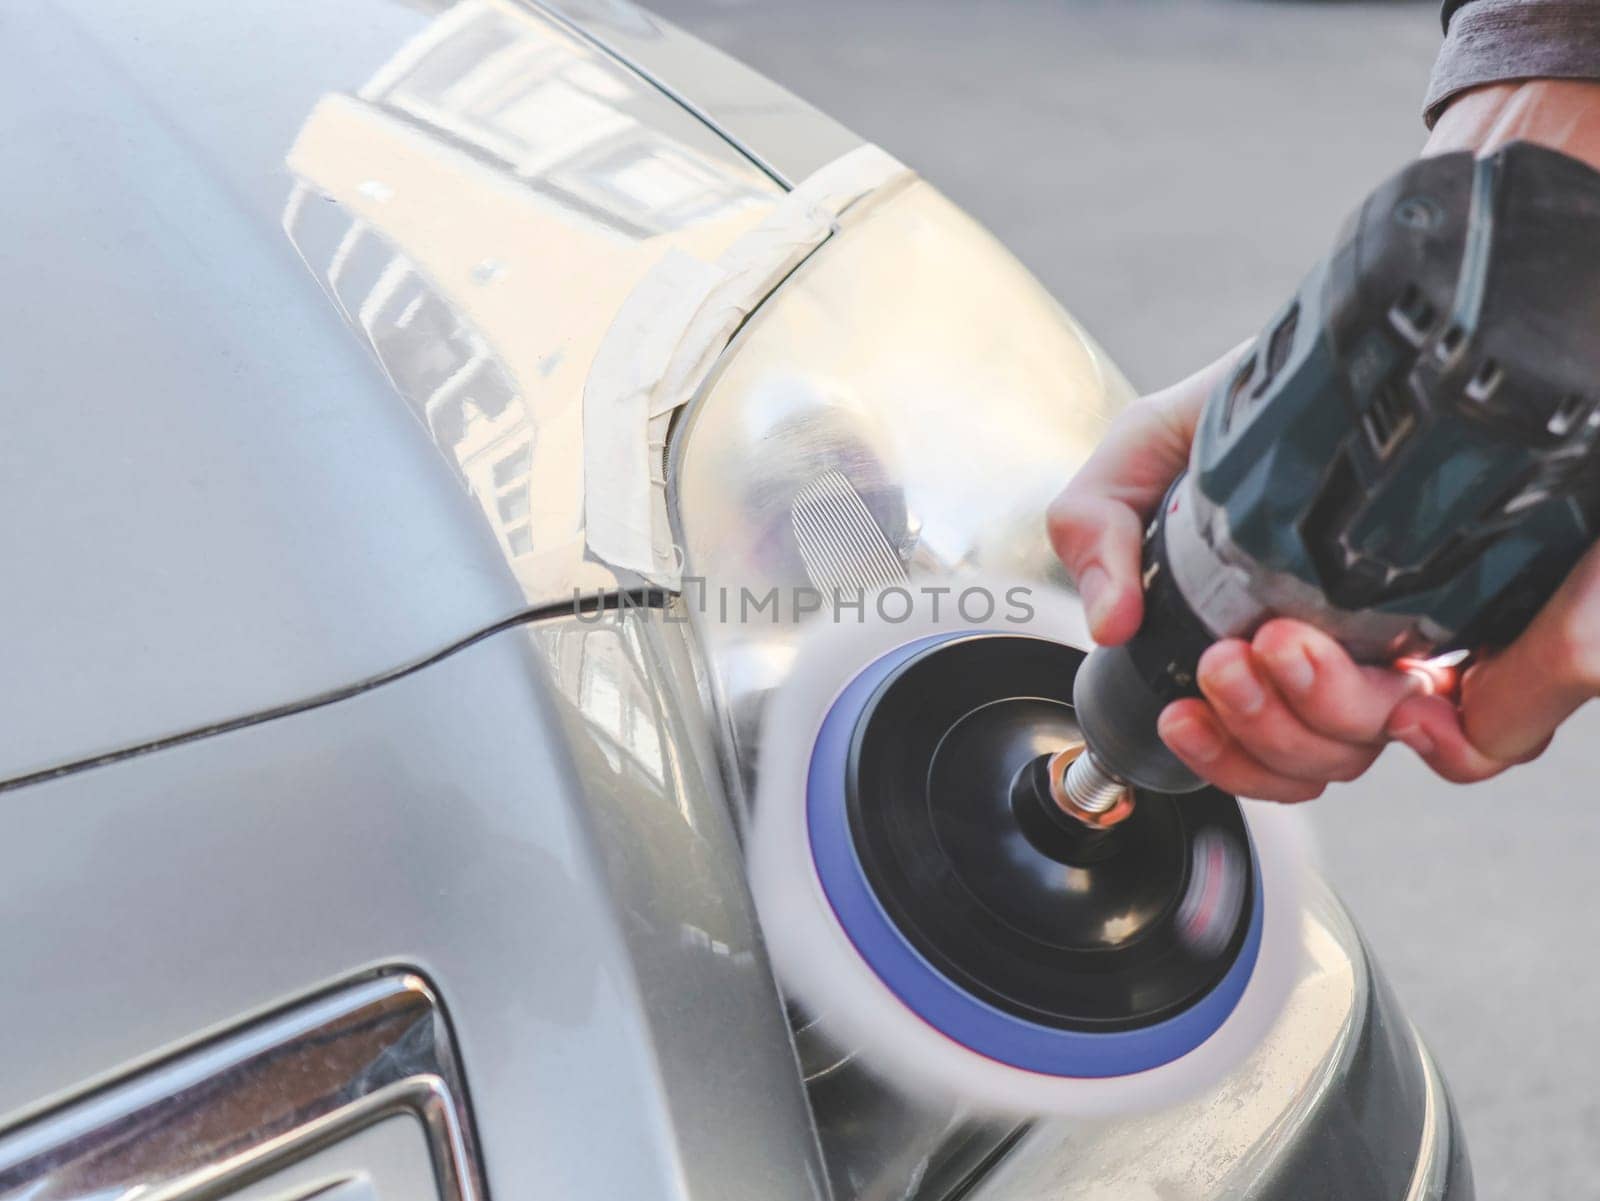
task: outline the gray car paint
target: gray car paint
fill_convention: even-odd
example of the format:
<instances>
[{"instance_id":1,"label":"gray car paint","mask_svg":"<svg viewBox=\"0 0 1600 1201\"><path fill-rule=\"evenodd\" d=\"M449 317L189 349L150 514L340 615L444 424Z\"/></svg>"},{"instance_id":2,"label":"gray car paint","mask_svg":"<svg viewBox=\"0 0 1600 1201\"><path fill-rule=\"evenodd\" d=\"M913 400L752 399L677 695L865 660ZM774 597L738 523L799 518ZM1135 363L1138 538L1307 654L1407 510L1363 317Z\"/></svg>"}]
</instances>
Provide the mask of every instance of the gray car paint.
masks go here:
<instances>
[{"instance_id":1,"label":"gray car paint","mask_svg":"<svg viewBox=\"0 0 1600 1201\"><path fill-rule=\"evenodd\" d=\"M437 986L456 1033L492 1194L501 1196L816 1201L822 1177L780 1003L758 944L721 789L702 775L683 723L633 656L621 653L643 615L626 624L506 631L429 669L337 705L20 790L7 797L7 836L0 844L0 911L7 934L0 1128L85 1086L371 966L409 964ZM547 666L597 673L606 694L627 698L633 746L585 728L581 713L558 714Z\"/></svg>"},{"instance_id":2,"label":"gray car paint","mask_svg":"<svg viewBox=\"0 0 1600 1201\"><path fill-rule=\"evenodd\" d=\"M14 777L319 693L417 657L521 607L524 601L464 494L363 353L328 316L327 303L277 227L289 181L282 156L315 96L370 63L424 18L386 2L359 1L276 12L196 4L47 6L5 19L7 69L0 76L8 161L26 164L0 192L6 287L0 324L9 405L0 451L6 585L0 592L6 686L0 696L0 779Z\"/></svg>"}]
</instances>

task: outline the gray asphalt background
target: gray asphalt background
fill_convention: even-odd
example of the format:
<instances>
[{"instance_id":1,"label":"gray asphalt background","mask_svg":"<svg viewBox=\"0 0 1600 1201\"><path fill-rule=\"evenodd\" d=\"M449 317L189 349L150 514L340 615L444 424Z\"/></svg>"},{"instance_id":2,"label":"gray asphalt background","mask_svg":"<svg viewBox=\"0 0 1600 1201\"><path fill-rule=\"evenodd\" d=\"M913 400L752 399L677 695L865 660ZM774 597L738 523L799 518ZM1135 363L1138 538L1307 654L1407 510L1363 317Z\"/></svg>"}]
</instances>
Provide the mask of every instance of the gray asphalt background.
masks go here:
<instances>
[{"instance_id":1,"label":"gray asphalt background","mask_svg":"<svg viewBox=\"0 0 1600 1201\"><path fill-rule=\"evenodd\" d=\"M1241 0L867 3L862 0L646 0L665 16L754 66L909 163L992 228L1097 336L1141 388L1171 382L1257 330L1326 247L1345 212L1421 144L1420 99L1439 37L1436 3L1266 3ZM1466 1125L1481 1197L1600 1197L1600 1108L1594 1088L1600 972L1593 949L1595 849L1600 843L1600 809L1593 805L1600 722L1588 713L1569 724L1539 763L1466 790L1437 781L1401 748L1392 748L1365 780L1335 789L1313 807L1325 863L1395 987L1442 1064Z\"/></svg>"}]
</instances>

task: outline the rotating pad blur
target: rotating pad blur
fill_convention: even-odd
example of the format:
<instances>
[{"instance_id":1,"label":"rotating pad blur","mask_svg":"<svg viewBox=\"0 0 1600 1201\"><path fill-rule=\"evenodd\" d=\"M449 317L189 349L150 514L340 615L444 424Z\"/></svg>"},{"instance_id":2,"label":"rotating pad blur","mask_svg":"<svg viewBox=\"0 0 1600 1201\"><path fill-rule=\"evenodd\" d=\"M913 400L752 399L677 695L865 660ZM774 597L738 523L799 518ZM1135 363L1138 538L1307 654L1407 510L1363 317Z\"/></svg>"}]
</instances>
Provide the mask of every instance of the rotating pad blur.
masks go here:
<instances>
[{"instance_id":1,"label":"rotating pad blur","mask_svg":"<svg viewBox=\"0 0 1600 1201\"><path fill-rule=\"evenodd\" d=\"M1229 799L1206 796L1221 820L1201 827L1190 820L1189 797L1171 803L1181 827L1171 840L1146 796L1153 869L1102 874L1117 847L1039 800L1036 755L1077 734L1069 697L1087 637L1076 598L1035 582L1026 585L1034 614L1001 630L957 620L930 590L906 620L814 621L798 637L781 682L763 699L747 849L748 878L770 959L787 996L814 1019L811 1034L849 1055L908 1097L954 1104L966 1112L1098 1119L1166 1107L1214 1089L1261 1047L1306 968L1303 884L1312 871L1302 817L1290 807L1242 801L1244 844ZM919 673L904 694L917 713L943 695L948 726L929 753L921 807L904 802L881 816L857 788L858 819L921 822L936 850L930 861L885 858L853 832L849 782L864 764L852 758L899 673L927 654L950 655L969 644L989 648L941 683ZM1069 953L1086 971L1165 939L1174 959L1199 961L1156 988L1040 987L1035 963ZM998 970L971 943L918 921L928 888L969 894L966 910L1010 927L1012 971ZM893 737L879 769L910 780ZM1176 884L1165 850L1180 847L1187 883ZM1049 915L1031 912L1036 896L1059 896ZM1005 596L1015 580L984 579L991 593ZM1011 665L1002 671L980 666L989 654ZM889 868L903 874L910 892L889 882Z\"/></svg>"},{"instance_id":2,"label":"rotating pad blur","mask_svg":"<svg viewBox=\"0 0 1600 1201\"><path fill-rule=\"evenodd\" d=\"M1070 694L1082 653L1052 640L996 632L922 638L876 659L851 681L829 709L814 744L807 785L807 824L818 880L845 934L884 985L938 1032L987 1058L1032 1072L1077 1077L1121 1076L1176 1060L1209 1038L1230 1015L1249 979L1261 938L1262 905L1251 843L1236 801L1214 789L1177 798L1141 792L1129 821L1109 831L1090 831L1054 809L1040 789L1039 758L1077 739Z\"/></svg>"},{"instance_id":3,"label":"rotating pad blur","mask_svg":"<svg viewBox=\"0 0 1600 1201\"><path fill-rule=\"evenodd\" d=\"M873 891L902 934L931 965L977 997L1018 1018L1070 1030L1121 1031L1155 1024L1184 1010L1219 984L1237 960L1249 932L1254 885L1243 817L1233 799L1213 789L1181 798L1142 792L1129 819L1109 831L1092 831L1066 814L1053 818L1041 775L1043 757L1080 738L1070 701L1079 652L1057 643L1022 636L980 635L939 643L900 666L878 687L856 725L846 784L849 821L858 856Z\"/></svg>"}]
</instances>

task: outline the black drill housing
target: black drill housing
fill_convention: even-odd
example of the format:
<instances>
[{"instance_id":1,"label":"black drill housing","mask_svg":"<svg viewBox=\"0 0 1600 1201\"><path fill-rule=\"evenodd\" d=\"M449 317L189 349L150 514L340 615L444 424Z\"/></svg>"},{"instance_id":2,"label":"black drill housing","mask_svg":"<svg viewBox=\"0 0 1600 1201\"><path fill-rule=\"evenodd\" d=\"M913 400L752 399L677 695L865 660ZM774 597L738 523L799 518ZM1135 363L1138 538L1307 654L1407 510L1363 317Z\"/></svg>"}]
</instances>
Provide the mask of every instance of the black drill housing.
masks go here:
<instances>
[{"instance_id":1,"label":"black drill housing","mask_svg":"<svg viewBox=\"0 0 1600 1201\"><path fill-rule=\"evenodd\" d=\"M1201 783L1159 742L1155 719L1170 701L1194 693L1197 658L1217 636L1248 636L1271 616L1293 616L1323 628L1364 661L1507 641L1521 630L1594 540L1600 517L1600 172L1540 145L1514 143L1481 160L1464 153L1419 160L1378 188L1344 226L1337 243L1206 404L1189 465L1146 533L1146 620L1128 645L1095 651L1078 678L1074 696L1098 765L1129 784L1164 791L1188 791ZM1193 508L1169 529L1176 505ZM1205 581L1185 595L1182 579Z\"/></svg>"}]
</instances>

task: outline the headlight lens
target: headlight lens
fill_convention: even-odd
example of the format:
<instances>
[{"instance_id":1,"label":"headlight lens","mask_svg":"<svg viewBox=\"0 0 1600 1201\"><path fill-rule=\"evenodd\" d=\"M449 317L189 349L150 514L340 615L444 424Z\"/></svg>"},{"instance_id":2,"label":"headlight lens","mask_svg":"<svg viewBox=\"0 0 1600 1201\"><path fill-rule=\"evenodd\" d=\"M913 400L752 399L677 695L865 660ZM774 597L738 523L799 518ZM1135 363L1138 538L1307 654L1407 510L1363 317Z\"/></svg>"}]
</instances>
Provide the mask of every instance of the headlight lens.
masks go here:
<instances>
[{"instance_id":1,"label":"headlight lens","mask_svg":"<svg viewBox=\"0 0 1600 1201\"><path fill-rule=\"evenodd\" d=\"M1061 578L1043 530L1044 507L1093 447L1111 414L1132 395L1127 382L1035 279L986 232L925 182L916 180L847 211L845 225L754 313L675 434L669 479L688 581L687 591L723 713L733 720L740 769L748 772L750 726L763 693L781 676L792 650L796 590L869 589L901 580L975 573L1023 581Z\"/></svg>"}]
</instances>

